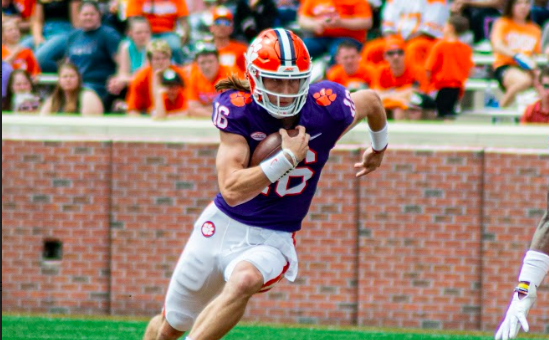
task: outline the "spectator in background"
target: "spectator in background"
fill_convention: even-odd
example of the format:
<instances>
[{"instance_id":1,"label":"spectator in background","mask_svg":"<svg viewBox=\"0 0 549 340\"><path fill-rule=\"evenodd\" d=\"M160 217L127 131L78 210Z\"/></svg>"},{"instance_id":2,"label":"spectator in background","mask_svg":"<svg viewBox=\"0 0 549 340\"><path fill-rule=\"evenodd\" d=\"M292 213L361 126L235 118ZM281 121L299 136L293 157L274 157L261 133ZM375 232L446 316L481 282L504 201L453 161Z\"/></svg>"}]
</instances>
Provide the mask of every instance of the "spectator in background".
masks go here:
<instances>
[{"instance_id":1,"label":"spectator in background","mask_svg":"<svg viewBox=\"0 0 549 340\"><path fill-rule=\"evenodd\" d=\"M331 56L335 56L338 45L344 40L348 40L356 44L360 50L366 40L367 30L371 28L372 24L372 15L370 7L367 1L363 0L341 0L337 1L327 0L303 0L299 11L298 20L300 26L303 30L314 33L314 37L303 39L309 51L311 57L315 58L327 53Z\"/></svg>"},{"instance_id":2,"label":"spectator in background","mask_svg":"<svg viewBox=\"0 0 549 340\"><path fill-rule=\"evenodd\" d=\"M127 96L128 114L135 117L145 114L150 114L155 106L154 98L152 88L153 76L168 69L170 69L179 74L182 79L185 79L183 71L171 63L171 49L167 42L163 40L152 40L147 47L147 53L148 65L137 72L129 87Z\"/></svg>"},{"instance_id":3,"label":"spectator in background","mask_svg":"<svg viewBox=\"0 0 549 340\"><path fill-rule=\"evenodd\" d=\"M132 81L134 76L137 71L146 65L147 61L146 52L148 43L150 42L151 36L150 24L144 17L133 17L129 20L128 31L128 39L126 39L119 45L119 49L117 55L117 74L109 80L107 87L110 94L119 95L128 85Z\"/></svg>"},{"instance_id":4,"label":"spectator in background","mask_svg":"<svg viewBox=\"0 0 549 340\"><path fill-rule=\"evenodd\" d=\"M77 67L82 78L85 87L93 89L101 99L105 108L110 109L112 98L110 98L106 89L107 81L116 71L116 55L120 41L120 37L117 32L113 28L101 25L101 15L97 2L87 0L82 2L79 13L80 29L76 30L70 34L68 41L68 46L66 56L69 61Z\"/></svg>"},{"instance_id":5,"label":"spectator in background","mask_svg":"<svg viewBox=\"0 0 549 340\"><path fill-rule=\"evenodd\" d=\"M192 54L193 45L200 41L206 41L212 39L210 28L213 22L213 18L212 13L218 5L218 0L203 0L202 5L199 9L194 12L190 12L188 20L190 28L189 38L189 42L183 47L189 49L190 54ZM234 14L234 10L230 12Z\"/></svg>"},{"instance_id":6,"label":"spectator in background","mask_svg":"<svg viewBox=\"0 0 549 340\"><path fill-rule=\"evenodd\" d=\"M189 32L189 28L187 20L188 12L185 1L179 0L128 0L127 5L127 17L142 16L148 19L154 39L161 39L167 42L172 50L172 55L176 64L182 64L184 60L184 56L182 51L182 47L188 38ZM179 25L181 36L176 33Z\"/></svg>"},{"instance_id":7,"label":"spectator in background","mask_svg":"<svg viewBox=\"0 0 549 340\"><path fill-rule=\"evenodd\" d=\"M13 71L13 70L12 66L8 63L4 61L2 61L2 105L4 105L4 102L6 97L9 79L10 76Z\"/></svg>"},{"instance_id":8,"label":"spectator in background","mask_svg":"<svg viewBox=\"0 0 549 340\"><path fill-rule=\"evenodd\" d=\"M335 82L340 84L347 88L351 93L361 89L366 89L372 86L373 76L374 70L368 67L365 63L361 63L360 52L355 43L344 41L339 44L335 58L336 64L329 69L326 76L327 80Z\"/></svg>"},{"instance_id":9,"label":"spectator in background","mask_svg":"<svg viewBox=\"0 0 549 340\"><path fill-rule=\"evenodd\" d=\"M213 9L213 21L210 30L213 36L213 42L219 53L219 60L222 65L230 67L238 67L243 74L245 71L245 59L244 55L247 50L247 45L235 40L231 40L230 37L234 29L233 26L233 16L226 7L219 6Z\"/></svg>"},{"instance_id":10,"label":"spectator in background","mask_svg":"<svg viewBox=\"0 0 549 340\"><path fill-rule=\"evenodd\" d=\"M20 41L21 35L17 20L7 20L2 23L2 60L11 64L14 69L19 69L24 70L29 73L33 77L37 77L41 72L39 65L33 53L30 49L20 45Z\"/></svg>"},{"instance_id":11,"label":"spectator in background","mask_svg":"<svg viewBox=\"0 0 549 340\"><path fill-rule=\"evenodd\" d=\"M464 85L474 64L472 60L472 49L466 44L459 40L460 35L467 31L468 27L468 22L466 18L462 16L455 15L450 17L446 25L445 25L443 38L436 43L431 50L426 62L427 79L430 83L430 90L436 92L436 102L438 117L444 119L451 119L455 117L455 108L458 101L464 90Z\"/></svg>"},{"instance_id":12,"label":"spectator in background","mask_svg":"<svg viewBox=\"0 0 549 340\"><path fill-rule=\"evenodd\" d=\"M15 113L25 112L29 113L38 112L40 101L40 97L36 94L32 80L29 74L25 71L20 69L21 70L16 70L11 73L7 86L6 98L2 105L2 111L11 111Z\"/></svg>"},{"instance_id":13,"label":"spectator in background","mask_svg":"<svg viewBox=\"0 0 549 340\"><path fill-rule=\"evenodd\" d=\"M57 62L63 58L67 47L68 37L73 28L79 27L79 22L78 24L80 0L37 0L36 7L31 19L31 30L32 36L23 41L22 45L30 48L34 48L36 57L43 73L55 73L57 70Z\"/></svg>"},{"instance_id":14,"label":"spectator in background","mask_svg":"<svg viewBox=\"0 0 549 340\"><path fill-rule=\"evenodd\" d=\"M541 31L539 27L530 20L530 5L529 0L509 0L506 4L503 12L503 16L494 23L491 34L491 41L493 48L495 60L493 64L494 76L504 91L503 97L500 102L500 107L506 107L513 103L516 95L520 92L532 87L535 78L534 71L536 67L535 63L530 57L534 54L541 52Z\"/></svg>"},{"instance_id":15,"label":"spectator in background","mask_svg":"<svg viewBox=\"0 0 549 340\"><path fill-rule=\"evenodd\" d=\"M427 87L423 69L410 66L405 63L405 44L400 38L389 38L386 43L384 53L387 63L379 67L378 71L375 75L373 88L378 94L382 100L384 106L393 119L398 120L410 119L411 120L420 120L423 116L424 111L427 113L432 103L427 96L421 94Z\"/></svg>"},{"instance_id":16,"label":"spectator in background","mask_svg":"<svg viewBox=\"0 0 549 340\"><path fill-rule=\"evenodd\" d=\"M388 0L384 8L382 14L383 21L382 26L382 31L384 36L389 36L397 34L406 41L405 53L407 58L407 63L412 63L418 67L423 66L429 52L436 40L442 37L444 26L449 16L449 9L447 0Z\"/></svg>"},{"instance_id":17,"label":"spectator in background","mask_svg":"<svg viewBox=\"0 0 549 340\"><path fill-rule=\"evenodd\" d=\"M83 88L82 78L77 67L69 63L63 63L59 69L59 78L58 83L51 96L47 99L40 112L41 115L49 115L63 113L77 113L83 116L98 116L103 114L103 106L101 100L94 91Z\"/></svg>"},{"instance_id":18,"label":"spectator in background","mask_svg":"<svg viewBox=\"0 0 549 340\"><path fill-rule=\"evenodd\" d=\"M539 75L538 81L535 86L540 98L538 101L528 106L525 111L521 119L521 123L549 123L549 67L543 67Z\"/></svg>"},{"instance_id":19,"label":"spectator in background","mask_svg":"<svg viewBox=\"0 0 549 340\"><path fill-rule=\"evenodd\" d=\"M213 44L204 43L200 46L197 46L195 57L195 64L193 64L191 69L187 87L187 95L189 115L196 117L211 117L212 113L212 104L214 99L218 94L215 88L215 84L219 81L226 78L232 74L237 75L242 79L242 75L238 69L220 65L218 52Z\"/></svg>"},{"instance_id":20,"label":"spectator in background","mask_svg":"<svg viewBox=\"0 0 549 340\"><path fill-rule=\"evenodd\" d=\"M234 20L235 26L234 37L237 39L248 43L255 38L257 34L265 29L273 27L278 16L278 10L274 0L236 0L236 8L234 14Z\"/></svg>"},{"instance_id":21,"label":"spectator in background","mask_svg":"<svg viewBox=\"0 0 549 340\"><path fill-rule=\"evenodd\" d=\"M489 39L491 28L495 20L501 16L501 11L504 6L505 0L485 0L481 1L475 0L455 0L450 7L453 14L460 14L466 17L470 23L470 27L473 33L473 42L476 44L483 43Z\"/></svg>"},{"instance_id":22,"label":"spectator in background","mask_svg":"<svg viewBox=\"0 0 549 340\"><path fill-rule=\"evenodd\" d=\"M187 108L187 102L185 92L185 86L184 81L180 74L171 69L167 69L163 71L157 71L153 79L152 89L154 96L154 110L152 113L153 119L164 119L168 117L183 117L188 115Z\"/></svg>"}]
</instances>

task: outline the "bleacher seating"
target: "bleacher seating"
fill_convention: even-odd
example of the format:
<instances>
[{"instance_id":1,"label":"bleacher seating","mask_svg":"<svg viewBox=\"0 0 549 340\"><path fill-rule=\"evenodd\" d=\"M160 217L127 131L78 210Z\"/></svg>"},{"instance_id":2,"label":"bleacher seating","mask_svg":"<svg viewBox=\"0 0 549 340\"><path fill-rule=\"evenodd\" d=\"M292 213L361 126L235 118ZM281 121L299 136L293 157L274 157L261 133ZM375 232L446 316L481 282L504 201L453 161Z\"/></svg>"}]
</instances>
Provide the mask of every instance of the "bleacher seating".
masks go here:
<instances>
[{"instance_id":1,"label":"bleacher seating","mask_svg":"<svg viewBox=\"0 0 549 340\"><path fill-rule=\"evenodd\" d=\"M485 100L485 93L489 90L497 96L501 95L497 81L493 79L481 78L471 78L466 81L465 87L466 93L461 115L467 115L473 118L484 117L495 123L503 121L512 121L517 122L521 114L520 110L514 109L507 109L487 108L484 106ZM57 74L41 74L38 80L38 86L45 91L49 91L57 83L58 79ZM494 60L493 54L479 54L477 53L473 55L473 59L475 66L489 68ZM327 68L326 61L322 60L314 64L312 80L320 80L325 73ZM539 56L534 60L540 65L547 65L548 61L546 56Z\"/></svg>"}]
</instances>

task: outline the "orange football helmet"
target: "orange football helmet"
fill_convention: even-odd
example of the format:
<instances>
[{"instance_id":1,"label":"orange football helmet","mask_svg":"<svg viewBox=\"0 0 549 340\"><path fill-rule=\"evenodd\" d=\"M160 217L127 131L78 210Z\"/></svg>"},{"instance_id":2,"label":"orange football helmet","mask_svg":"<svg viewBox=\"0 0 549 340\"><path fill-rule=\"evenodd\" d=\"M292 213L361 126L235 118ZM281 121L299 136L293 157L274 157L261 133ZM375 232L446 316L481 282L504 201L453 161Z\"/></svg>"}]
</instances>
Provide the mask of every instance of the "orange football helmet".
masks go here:
<instances>
[{"instance_id":1,"label":"orange football helmet","mask_svg":"<svg viewBox=\"0 0 549 340\"><path fill-rule=\"evenodd\" d=\"M305 103L308 94L312 65L309 53L303 41L297 35L286 29L278 28L264 30L251 42L246 54L246 75L249 81L252 95L257 104L264 108L274 117L279 119L293 116L299 113ZM299 91L295 94L285 94L269 91L264 87L263 78L290 79L300 79ZM292 104L285 106L281 106L281 98L292 98ZM275 102L270 101L268 95L276 98Z\"/></svg>"}]
</instances>

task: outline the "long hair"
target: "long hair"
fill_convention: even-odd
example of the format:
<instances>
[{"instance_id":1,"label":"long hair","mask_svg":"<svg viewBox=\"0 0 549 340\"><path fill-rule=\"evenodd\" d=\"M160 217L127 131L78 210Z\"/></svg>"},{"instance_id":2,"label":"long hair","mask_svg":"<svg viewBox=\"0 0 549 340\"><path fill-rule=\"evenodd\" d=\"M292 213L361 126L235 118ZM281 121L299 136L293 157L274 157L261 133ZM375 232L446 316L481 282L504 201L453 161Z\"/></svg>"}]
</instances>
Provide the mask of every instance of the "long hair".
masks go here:
<instances>
[{"instance_id":1,"label":"long hair","mask_svg":"<svg viewBox=\"0 0 549 340\"><path fill-rule=\"evenodd\" d=\"M513 19L513 8L516 3L519 0L507 0L505 4L504 5L502 13L502 17L508 18L509 19ZM526 21L531 21L531 9L526 18Z\"/></svg>"},{"instance_id":2,"label":"long hair","mask_svg":"<svg viewBox=\"0 0 549 340\"><path fill-rule=\"evenodd\" d=\"M60 75L63 69L66 68L70 69L76 72L78 80L77 88L73 91L72 95L66 96L64 90L60 87L59 83L55 88L52 93L51 110L52 113L58 113L62 109L64 113L79 113L79 96L82 90L82 77L78 69L74 64L68 62L64 62L59 68L58 74ZM69 100L68 102L64 102L67 97Z\"/></svg>"},{"instance_id":3,"label":"long hair","mask_svg":"<svg viewBox=\"0 0 549 340\"><path fill-rule=\"evenodd\" d=\"M15 70L11 73L7 84L6 97L2 104L2 111L10 111L13 109L12 105L14 93L13 92L13 84L15 80L15 76L19 74L23 75L27 79L31 85L31 92L34 94L35 90L34 84L28 72L19 68L18 70Z\"/></svg>"},{"instance_id":4,"label":"long hair","mask_svg":"<svg viewBox=\"0 0 549 340\"><path fill-rule=\"evenodd\" d=\"M251 90L249 82L246 80L241 79L236 75L232 74L225 79L221 80L215 84L215 90L218 92L222 92L228 90L235 90L247 92L250 92Z\"/></svg>"}]
</instances>

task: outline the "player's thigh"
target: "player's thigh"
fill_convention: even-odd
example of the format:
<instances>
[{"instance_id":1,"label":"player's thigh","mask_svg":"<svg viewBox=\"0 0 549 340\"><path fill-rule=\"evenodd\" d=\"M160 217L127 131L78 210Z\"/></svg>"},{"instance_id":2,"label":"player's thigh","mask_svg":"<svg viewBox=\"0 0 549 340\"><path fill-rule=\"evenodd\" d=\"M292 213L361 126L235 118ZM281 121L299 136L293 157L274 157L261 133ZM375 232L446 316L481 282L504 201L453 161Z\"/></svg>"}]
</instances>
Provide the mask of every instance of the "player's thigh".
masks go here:
<instances>
[{"instance_id":1,"label":"player's thigh","mask_svg":"<svg viewBox=\"0 0 549 340\"><path fill-rule=\"evenodd\" d=\"M168 323L177 330L184 331L189 330L198 315L211 299L217 295L224 286L223 272L220 268L218 261L220 246L223 242L224 230L227 226L226 216L222 214L212 205L206 209L194 225L193 231L176 266L169 285L164 308L164 315Z\"/></svg>"},{"instance_id":2,"label":"player's thigh","mask_svg":"<svg viewBox=\"0 0 549 340\"><path fill-rule=\"evenodd\" d=\"M224 272L225 280L231 280L237 275L239 275L238 268L245 268L245 266L239 266L240 263L245 262L251 263L261 274L263 281L263 285L259 288L259 292L263 292L270 289L283 278L289 267L289 263L286 258L279 249L265 245L256 245L244 251L230 261L226 267Z\"/></svg>"}]
</instances>

